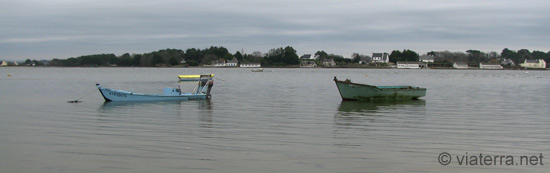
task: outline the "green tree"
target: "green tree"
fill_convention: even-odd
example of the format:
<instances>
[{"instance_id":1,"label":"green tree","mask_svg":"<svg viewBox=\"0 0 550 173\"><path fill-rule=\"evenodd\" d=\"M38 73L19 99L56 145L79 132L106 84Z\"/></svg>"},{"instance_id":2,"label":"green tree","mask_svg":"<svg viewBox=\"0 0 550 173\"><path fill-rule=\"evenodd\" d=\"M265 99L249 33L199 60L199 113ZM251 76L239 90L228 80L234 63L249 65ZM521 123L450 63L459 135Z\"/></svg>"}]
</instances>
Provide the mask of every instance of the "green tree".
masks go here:
<instances>
[{"instance_id":1,"label":"green tree","mask_svg":"<svg viewBox=\"0 0 550 173\"><path fill-rule=\"evenodd\" d=\"M164 63L162 59L162 58L163 57L158 54L154 54L151 62L152 66L156 66L158 64L162 64Z\"/></svg>"},{"instance_id":2,"label":"green tree","mask_svg":"<svg viewBox=\"0 0 550 173\"><path fill-rule=\"evenodd\" d=\"M199 64L199 62L194 60L189 60L185 62L190 66L198 66Z\"/></svg>"},{"instance_id":3,"label":"green tree","mask_svg":"<svg viewBox=\"0 0 550 173\"><path fill-rule=\"evenodd\" d=\"M136 54L138 55L134 55L133 58L133 65L136 66L141 66L141 62L142 56L141 54Z\"/></svg>"},{"instance_id":4,"label":"green tree","mask_svg":"<svg viewBox=\"0 0 550 173\"><path fill-rule=\"evenodd\" d=\"M244 58L242 54L240 53L242 52L237 51L234 55L234 56L239 62L243 61Z\"/></svg>"},{"instance_id":5,"label":"green tree","mask_svg":"<svg viewBox=\"0 0 550 173\"><path fill-rule=\"evenodd\" d=\"M33 60L32 59L32 64L33 62L36 66L40 66L44 65L41 61Z\"/></svg>"},{"instance_id":6,"label":"green tree","mask_svg":"<svg viewBox=\"0 0 550 173\"><path fill-rule=\"evenodd\" d=\"M297 51L293 48L289 46L288 46L284 48L284 63L286 63L288 65L296 65L300 64L300 61L298 55L296 53Z\"/></svg>"},{"instance_id":7,"label":"green tree","mask_svg":"<svg viewBox=\"0 0 550 173\"><path fill-rule=\"evenodd\" d=\"M352 62L352 59L348 58L344 58L343 56L339 55L329 54L328 59L332 59L338 64L348 64Z\"/></svg>"},{"instance_id":8,"label":"green tree","mask_svg":"<svg viewBox=\"0 0 550 173\"><path fill-rule=\"evenodd\" d=\"M521 49L517 51L517 55L518 54L520 59L518 60L523 61L526 59L532 59L532 56L529 50L527 49Z\"/></svg>"},{"instance_id":9,"label":"green tree","mask_svg":"<svg viewBox=\"0 0 550 173\"><path fill-rule=\"evenodd\" d=\"M194 48L190 48L185 51L185 57L187 58L186 61L193 60L197 62L200 62L202 59L204 55L204 53L200 50Z\"/></svg>"},{"instance_id":10,"label":"green tree","mask_svg":"<svg viewBox=\"0 0 550 173\"><path fill-rule=\"evenodd\" d=\"M531 53L534 60L535 59L542 59L547 63L547 67L550 63L550 52L548 53L547 53L540 51L539 51L536 50Z\"/></svg>"},{"instance_id":11,"label":"green tree","mask_svg":"<svg viewBox=\"0 0 550 173\"><path fill-rule=\"evenodd\" d=\"M133 59L129 53L127 53L123 54L120 58L119 63L116 65L121 66L132 66L133 62Z\"/></svg>"},{"instance_id":12,"label":"green tree","mask_svg":"<svg viewBox=\"0 0 550 173\"><path fill-rule=\"evenodd\" d=\"M359 61L360 61L363 56L364 58L364 55L361 55L357 53L353 53L352 56L352 63L359 63Z\"/></svg>"},{"instance_id":13,"label":"green tree","mask_svg":"<svg viewBox=\"0 0 550 173\"><path fill-rule=\"evenodd\" d=\"M269 50L269 51L266 56L265 59L267 65L281 66L292 65L296 65L300 63L300 61L295 49L290 46L288 46L284 48L276 48Z\"/></svg>"},{"instance_id":14,"label":"green tree","mask_svg":"<svg viewBox=\"0 0 550 173\"><path fill-rule=\"evenodd\" d=\"M403 54L402 55L401 51L397 50L393 50L390 54L389 57L389 61L395 63L398 61L404 61Z\"/></svg>"},{"instance_id":15,"label":"green tree","mask_svg":"<svg viewBox=\"0 0 550 173\"><path fill-rule=\"evenodd\" d=\"M393 50L390 54L389 56L390 60L388 61L395 63L397 63L397 61L418 61L419 57L419 55L414 51L408 49L404 49L403 52L402 52L398 50Z\"/></svg>"},{"instance_id":16,"label":"green tree","mask_svg":"<svg viewBox=\"0 0 550 173\"><path fill-rule=\"evenodd\" d=\"M419 59L419 54L414 51L407 49L402 52L402 55L405 61L418 61Z\"/></svg>"},{"instance_id":17,"label":"green tree","mask_svg":"<svg viewBox=\"0 0 550 173\"><path fill-rule=\"evenodd\" d=\"M177 59L175 59L177 58L172 56L169 61L170 65L175 66L173 65L178 65L179 63Z\"/></svg>"},{"instance_id":18,"label":"green tree","mask_svg":"<svg viewBox=\"0 0 550 173\"><path fill-rule=\"evenodd\" d=\"M231 60L235 57L233 55L228 52L226 52L226 54L222 57L227 60Z\"/></svg>"},{"instance_id":19,"label":"green tree","mask_svg":"<svg viewBox=\"0 0 550 173\"><path fill-rule=\"evenodd\" d=\"M506 48L502 50L501 55L503 58L507 58L513 60L516 64L520 63L520 59L517 53L514 51L507 48Z\"/></svg>"},{"instance_id":20,"label":"green tree","mask_svg":"<svg viewBox=\"0 0 550 173\"><path fill-rule=\"evenodd\" d=\"M269 50L265 58L268 64L270 65L281 66L285 65L282 58L284 54L284 49L282 48L275 48L270 50Z\"/></svg>"},{"instance_id":21,"label":"green tree","mask_svg":"<svg viewBox=\"0 0 550 173\"><path fill-rule=\"evenodd\" d=\"M317 56L319 61L323 61L324 59L328 57L328 55L325 51L321 50L322 51L317 51L315 54L315 56Z\"/></svg>"}]
</instances>

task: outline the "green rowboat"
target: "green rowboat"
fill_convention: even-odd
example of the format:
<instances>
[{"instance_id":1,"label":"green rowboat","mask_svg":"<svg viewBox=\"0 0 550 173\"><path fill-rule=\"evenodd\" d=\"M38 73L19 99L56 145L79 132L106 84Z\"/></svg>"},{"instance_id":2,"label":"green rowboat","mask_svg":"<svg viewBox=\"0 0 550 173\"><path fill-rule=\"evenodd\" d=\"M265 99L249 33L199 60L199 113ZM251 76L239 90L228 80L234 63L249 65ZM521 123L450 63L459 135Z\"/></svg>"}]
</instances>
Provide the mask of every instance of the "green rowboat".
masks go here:
<instances>
[{"instance_id":1,"label":"green rowboat","mask_svg":"<svg viewBox=\"0 0 550 173\"><path fill-rule=\"evenodd\" d=\"M343 100L412 100L417 99L426 95L426 88L415 87L411 86L377 86L369 85L365 84L353 83L348 79L341 81L334 77L334 80L341 96Z\"/></svg>"}]
</instances>

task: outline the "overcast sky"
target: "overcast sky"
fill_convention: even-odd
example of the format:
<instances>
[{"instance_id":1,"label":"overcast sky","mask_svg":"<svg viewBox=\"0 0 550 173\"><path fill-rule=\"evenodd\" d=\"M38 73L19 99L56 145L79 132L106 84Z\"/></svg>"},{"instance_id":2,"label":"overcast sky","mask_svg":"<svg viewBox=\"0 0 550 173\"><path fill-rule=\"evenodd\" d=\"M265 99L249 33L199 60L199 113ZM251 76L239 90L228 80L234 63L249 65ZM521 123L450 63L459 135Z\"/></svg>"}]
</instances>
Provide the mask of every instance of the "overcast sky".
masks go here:
<instances>
[{"instance_id":1,"label":"overcast sky","mask_svg":"<svg viewBox=\"0 0 550 173\"><path fill-rule=\"evenodd\" d=\"M294 47L299 55L312 54L319 50L348 57L354 52L369 55L375 52L390 52L394 50L410 49L424 55L427 51L459 51L464 52L469 49L501 52L503 48L538 50L546 52L550 51L550 1L546 0L406 0L299 0L278 0L274 1L252 0L203 0L199 1L171 0L0 0L0 60L12 60L66 58L92 54L111 53L118 55L125 53L145 53L167 48L183 49L222 46L228 48L231 53L242 50L246 53L257 51L265 53L270 49L288 46Z\"/></svg>"}]
</instances>

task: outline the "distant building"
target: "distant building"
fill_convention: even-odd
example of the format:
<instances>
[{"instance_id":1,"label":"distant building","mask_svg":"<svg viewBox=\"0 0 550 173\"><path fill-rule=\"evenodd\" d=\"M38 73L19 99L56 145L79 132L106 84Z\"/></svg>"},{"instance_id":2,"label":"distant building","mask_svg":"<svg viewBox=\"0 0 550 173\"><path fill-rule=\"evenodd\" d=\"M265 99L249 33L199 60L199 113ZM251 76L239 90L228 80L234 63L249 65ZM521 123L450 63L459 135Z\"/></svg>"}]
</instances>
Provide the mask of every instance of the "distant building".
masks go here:
<instances>
[{"instance_id":1,"label":"distant building","mask_svg":"<svg viewBox=\"0 0 550 173\"><path fill-rule=\"evenodd\" d=\"M359 61L359 64L368 64L372 62L372 58L369 56L363 56L365 57L361 57Z\"/></svg>"},{"instance_id":2,"label":"distant building","mask_svg":"<svg viewBox=\"0 0 550 173\"><path fill-rule=\"evenodd\" d=\"M501 65L515 66L515 62L514 64L513 60L506 58L501 62Z\"/></svg>"},{"instance_id":3,"label":"distant building","mask_svg":"<svg viewBox=\"0 0 550 173\"><path fill-rule=\"evenodd\" d=\"M242 68L260 68L261 66L261 64L259 63L241 63L240 66Z\"/></svg>"},{"instance_id":4,"label":"distant building","mask_svg":"<svg viewBox=\"0 0 550 173\"><path fill-rule=\"evenodd\" d=\"M308 60L312 59L311 56L311 54L305 54L301 56L300 59L301 60Z\"/></svg>"},{"instance_id":5,"label":"distant building","mask_svg":"<svg viewBox=\"0 0 550 173\"><path fill-rule=\"evenodd\" d=\"M212 61L212 66L217 67L225 67L226 65L225 66L225 61L218 60L216 61Z\"/></svg>"},{"instance_id":6,"label":"distant building","mask_svg":"<svg viewBox=\"0 0 550 173\"><path fill-rule=\"evenodd\" d=\"M228 60L226 63L226 67L237 67L238 63L238 60L234 59L235 60Z\"/></svg>"},{"instance_id":7,"label":"distant building","mask_svg":"<svg viewBox=\"0 0 550 173\"><path fill-rule=\"evenodd\" d=\"M467 69L469 67L467 63L463 62L457 62L453 63L453 68L458 69Z\"/></svg>"},{"instance_id":8,"label":"distant building","mask_svg":"<svg viewBox=\"0 0 550 173\"><path fill-rule=\"evenodd\" d=\"M546 67L546 63L543 59L531 60L525 59L524 63L521 63L520 66L526 68L541 69L545 69Z\"/></svg>"},{"instance_id":9,"label":"distant building","mask_svg":"<svg viewBox=\"0 0 550 173\"><path fill-rule=\"evenodd\" d=\"M323 66L326 67L331 67L336 66L336 64L333 59L325 59L323 62Z\"/></svg>"},{"instance_id":10,"label":"distant building","mask_svg":"<svg viewBox=\"0 0 550 173\"><path fill-rule=\"evenodd\" d=\"M397 61L397 68L402 69L417 69L424 68L426 67L426 63L419 62L413 61Z\"/></svg>"},{"instance_id":11,"label":"distant building","mask_svg":"<svg viewBox=\"0 0 550 173\"><path fill-rule=\"evenodd\" d=\"M423 56L419 56L419 61L424 62L434 62L434 56L430 55L421 55Z\"/></svg>"},{"instance_id":12,"label":"distant building","mask_svg":"<svg viewBox=\"0 0 550 173\"><path fill-rule=\"evenodd\" d=\"M313 61L303 61L300 63L300 67L308 68L312 68L317 67L317 64Z\"/></svg>"},{"instance_id":13,"label":"distant building","mask_svg":"<svg viewBox=\"0 0 550 173\"><path fill-rule=\"evenodd\" d=\"M1 66L7 66L8 65L6 61L2 61L0 65Z\"/></svg>"},{"instance_id":14,"label":"distant building","mask_svg":"<svg viewBox=\"0 0 550 173\"><path fill-rule=\"evenodd\" d=\"M373 53L372 60L373 63L389 63L389 54L387 53Z\"/></svg>"},{"instance_id":15,"label":"distant building","mask_svg":"<svg viewBox=\"0 0 550 173\"><path fill-rule=\"evenodd\" d=\"M239 62L235 59L233 60L227 60L229 61L222 60L212 61L212 63L211 63L213 67L237 67L238 63Z\"/></svg>"},{"instance_id":16,"label":"distant building","mask_svg":"<svg viewBox=\"0 0 550 173\"><path fill-rule=\"evenodd\" d=\"M482 69L503 69L503 66L498 63L480 63L479 68Z\"/></svg>"}]
</instances>

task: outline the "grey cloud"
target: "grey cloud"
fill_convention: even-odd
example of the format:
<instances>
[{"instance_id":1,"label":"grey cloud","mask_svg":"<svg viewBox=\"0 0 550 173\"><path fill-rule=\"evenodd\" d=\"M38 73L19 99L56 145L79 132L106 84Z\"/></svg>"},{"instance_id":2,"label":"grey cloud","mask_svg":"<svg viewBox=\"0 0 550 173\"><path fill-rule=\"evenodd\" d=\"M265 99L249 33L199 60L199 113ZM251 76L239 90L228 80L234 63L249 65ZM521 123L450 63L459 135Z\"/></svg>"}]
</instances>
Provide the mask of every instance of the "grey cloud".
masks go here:
<instances>
[{"instance_id":1,"label":"grey cloud","mask_svg":"<svg viewBox=\"0 0 550 173\"><path fill-rule=\"evenodd\" d=\"M157 2L140 0L110 1L103 0L82 2L57 0L47 1L26 0L16 1L0 0L3 5L0 9L0 20L3 24L0 28L0 59L43 58L62 58L97 53L141 53L166 48L202 48L210 46L225 46L233 52L243 49L248 53L257 50L265 52L271 48L292 45L301 53L310 53L320 50L347 56L354 52L366 54L397 49L411 49L421 53L432 50L447 50L464 51L468 49L478 49L488 51L499 51L506 47L514 49L525 48L536 50L548 49L545 41L549 39L548 30L550 25L549 2L543 1L434 1L427 0L407 1L396 0L390 1L354 1L350 0L334 1L255 1L249 0L227 1L182 1L170 0Z\"/></svg>"}]
</instances>

